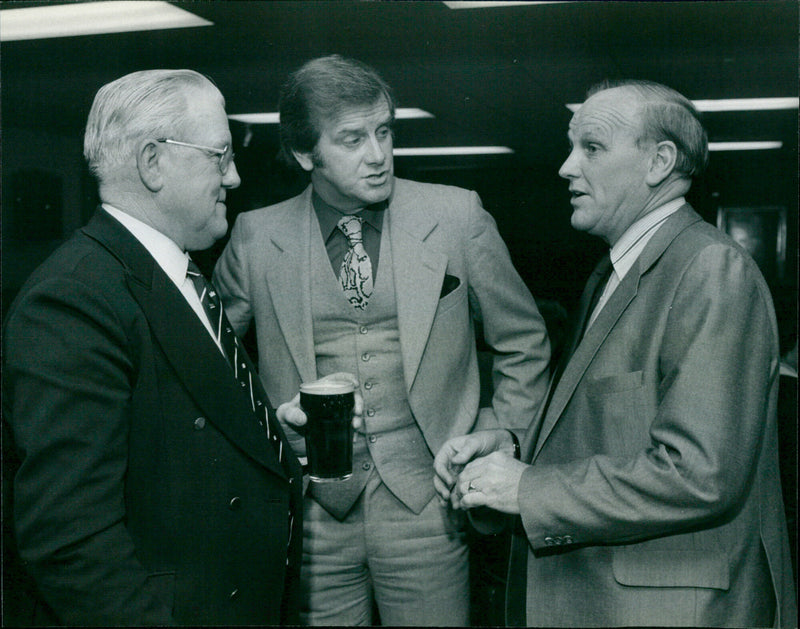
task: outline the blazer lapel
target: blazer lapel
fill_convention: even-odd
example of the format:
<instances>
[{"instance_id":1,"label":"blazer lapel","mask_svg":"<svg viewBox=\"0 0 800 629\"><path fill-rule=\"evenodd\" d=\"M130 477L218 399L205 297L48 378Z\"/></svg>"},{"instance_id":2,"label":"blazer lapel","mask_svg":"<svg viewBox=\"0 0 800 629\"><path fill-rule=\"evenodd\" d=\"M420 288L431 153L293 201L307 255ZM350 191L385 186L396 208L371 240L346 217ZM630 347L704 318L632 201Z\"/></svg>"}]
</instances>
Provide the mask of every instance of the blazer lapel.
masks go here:
<instances>
[{"instance_id":1,"label":"blazer lapel","mask_svg":"<svg viewBox=\"0 0 800 629\"><path fill-rule=\"evenodd\" d=\"M407 390L411 390L432 327L448 259L444 254L430 250L425 241L438 224L424 210L424 201L417 200L421 205L393 198L387 212L397 307L398 322L404 371Z\"/></svg>"},{"instance_id":2,"label":"blazer lapel","mask_svg":"<svg viewBox=\"0 0 800 629\"><path fill-rule=\"evenodd\" d=\"M686 204L668 219L651 239L636 262L614 292L591 326L580 340L552 394L552 399L544 417L540 417L541 427L531 441L536 440L532 460L535 460L582 379L597 352L616 325L619 319L637 294L640 280L657 261L676 236L688 226L703 219ZM525 441L530 448L534 444Z\"/></svg>"},{"instance_id":3,"label":"blazer lapel","mask_svg":"<svg viewBox=\"0 0 800 629\"><path fill-rule=\"evenodd\" d=\"M578 344L576 349L565 368L561 379L557 384L549 407L543 421L533 457L535 459L577 387L598 350L609 334L620 317L637 293L640 276L638 264L634 265L619 285Z\"/></svg>"},{"instance_id":4,"label":"blazer lapel","mask_svg":"<svg viewBox=\"0 0 800 629\"><path fill-rule=\"evenodd\" d=\"M128 285L132 294L144 312L153 335L176 373L194 401L212 423L234 443L255 460L281 476L285 475L274 451L268 442L236 380L228 363L178 289L161 269L146 249L123 227L103 210L83 231L105 246L125 266Z\"/></svg>"},{"instance_id":5,"label":"blazer lapel","mask_svg":"<svg viewBox=\"0 0 800 629\"><path fill-rule=\"evenodd\" d=\"M313 215L310 185L298 199L298 203L287 208L265 244L265 275L279 326L302 381L316 380L316 370L313 335L308 332L313 329L311 305L311 273L310 258L311 244L319 229Z\"/></svg>"}]
</instances>

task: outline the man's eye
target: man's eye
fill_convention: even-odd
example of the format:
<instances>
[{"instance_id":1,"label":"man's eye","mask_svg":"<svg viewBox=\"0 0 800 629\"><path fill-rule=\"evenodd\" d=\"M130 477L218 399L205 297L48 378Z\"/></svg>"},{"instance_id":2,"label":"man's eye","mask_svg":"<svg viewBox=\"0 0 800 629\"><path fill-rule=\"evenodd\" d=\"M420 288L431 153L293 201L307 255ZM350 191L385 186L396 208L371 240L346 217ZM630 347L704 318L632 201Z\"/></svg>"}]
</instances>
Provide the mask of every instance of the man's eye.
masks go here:
<instances>
[{"instance_id":1,"label":"man's eye","mask_svg":"<svg viewBox=\"0 0 800 629\"><path fill-rule=\"evenodd\" d=\"M379 129L378 130L376 134L378 139L383 140L390 136L391 134L391 129L387 127L383 127Z\"/></svg>"},{"instance_id":2,"label":"man's eye","mask_svg":"<svg viewBox=\"0 0 800 629\"><path fill-rule=\"evenodd\" d=\"M352 147L358 146L361 140L361 138L357 136L348 136L343 139L343 143L345 146Z\"/></svg>"},{"instance_id":3,"label":"man's eye","mask_svg":"<svg viewBox=\"0 0 800 629\"><path fill-rule=\"evenodd\" d=\"M585 145L584 149L587 154L592 154L597 153L600 149L601 148L597 145L592 143L588 143L590 144Z\"/></svg>"}]
</instances>

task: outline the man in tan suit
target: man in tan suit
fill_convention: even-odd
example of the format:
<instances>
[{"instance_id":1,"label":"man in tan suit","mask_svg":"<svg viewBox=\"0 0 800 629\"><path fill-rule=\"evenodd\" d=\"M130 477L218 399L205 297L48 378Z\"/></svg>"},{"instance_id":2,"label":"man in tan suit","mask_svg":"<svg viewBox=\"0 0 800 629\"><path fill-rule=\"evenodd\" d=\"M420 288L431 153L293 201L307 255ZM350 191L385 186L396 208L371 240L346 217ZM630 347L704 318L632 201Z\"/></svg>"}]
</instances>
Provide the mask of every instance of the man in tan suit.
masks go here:
<instances>
[{"instance_id":1,"label":"man in tan suit","mask_svg":"<svg viewBox=\"0 0 800 629\"><path fill-rule=\"evenodd\" d=\"M673 90L649 82L626 82L593 90L570 124L571 153L558 173L570 182L573 227L603 238L611 246L610 258L597 269L585 291L571 356L557 370L543 410L523 438L521 462L510 456L512 445L507 432L489 431L450 440L436 456L436 486L442 498L463 509L484 506L516 516L507 597L507 620L511 625L552 626L796 626L796 608L778 470L776 412L779 361L777 331L770 293L755 263L742 249L696 214L683 198L707 160L707 138L692 103Z\"/></svg>"},{"instance_id":2,"label":"man in tan suit","mask_svg":"<svg viewBox=\"0 0 800 629\"><path fill-rule=\"evenodd\" d=\"M364 397L364 423L355 434L353 475L349 480L323 484L312 482L305 500L302 622L335 625L374 624L373 600L384 625L466 625L469 621L468 554L462 531L439 504L431 481L433 455L449 438L483 428L525 429L544 400L549 349L544 323L528 290L516 272L491 216L483 208L475 191L396 179L393 173L393 101L389 88L374 70L354 60L333 56L312 60L293 73L283 89L280 103L281 135L285 156L310 173L311 185L296 198L240 215L214 273L231 322L240 334L255 321L262 378L270 399L285 403L295 396L300 383L338 372L356 374ZM481 321L484 339L493 350L494 397L489 408L479 409L479 384L474 321ZM294 448L303 457L303 437L295 432Z\"/></svg>"}]
</instances>

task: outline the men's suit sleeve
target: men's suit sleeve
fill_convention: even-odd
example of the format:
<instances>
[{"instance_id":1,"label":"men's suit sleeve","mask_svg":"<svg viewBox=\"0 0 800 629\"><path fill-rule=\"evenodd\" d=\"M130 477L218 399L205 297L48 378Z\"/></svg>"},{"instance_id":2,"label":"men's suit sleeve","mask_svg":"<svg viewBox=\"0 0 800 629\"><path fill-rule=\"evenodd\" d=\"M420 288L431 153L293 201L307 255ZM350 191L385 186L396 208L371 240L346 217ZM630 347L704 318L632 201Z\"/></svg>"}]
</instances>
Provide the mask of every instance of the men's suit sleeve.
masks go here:
<instances>
[{"instance_id":1,"label":"men's suit sleeve","mask_svg":"<svg viewBox=\"0 0 800 629\"><path fill-rule=\"evenodd\" d=\"M518 496L524 528L533 549L545 547L545 537L568 535L575 544L629 542L682 532L728 520L740 508L753 481L768 417L768 402L777 367L777 333L766 290L754 267L732 246L715 244L707 246L688 263L673 295L660 305L668 310L655 374L643 374L646 386L626 393L644 392L645 399L629 406L631 417L646 427L641 434L629 430L622 438L631 451L599 455L562 464L535 463L523 473ZM595 424L595 431L619 430L618 426L604 425L604 416L586 417L586 430ZM653 416L636 417L650 402L655 409Z\"/></svg>"},{"instance_id":2,"label":"men's suit sleeve","mask_svg":"<svg viewBox=\"0 0 800 629\"><path fill-rule=\"evenodd\" d=\"M250 299L250 292L247 262L247 239L251 236L243 225L244 220L241 215L235 222L230 239L217 262L213 275L213 282L219 292L225 308L225 312L235 331L241 338L247 330L253 317Z\"/></svg>"},{"instance_id":3,"label":"men's suit sleeve","mask_svg":"<svg viewBox=\"0 0 800 629\"><path fill-rule=\"evenodd\" d=\"M546 392L550 349L545 324L527 287L514 267L506 246L498 232L494 219L482 208L478 194L470 192L469 230L466 254L469 268L469 293L472 306L483 327L484 339L493 352L492 376L493 394L491 408L481 410L475 430L501 427L524 432L536 415Z\"/></svg>"},{"instance_id":4,"label":"men's suit sleeve","mask_svg":"<svg viewBox=\"0 0 800 629\"><path fill-rule=\"evenodd\" d=\"M128 339L115 313L101 294L72 279L59 278L41 283L30 291L12 312L4 334L4 420L9 424L22 461L14 481L14 517L18 549L42 596L66 625L115 625L172 624L171 613L136 557L133 540L126 526L124 483L127 467L130 399L135 373L135 352L129 350Z\"/></svg>"}]
</instances>

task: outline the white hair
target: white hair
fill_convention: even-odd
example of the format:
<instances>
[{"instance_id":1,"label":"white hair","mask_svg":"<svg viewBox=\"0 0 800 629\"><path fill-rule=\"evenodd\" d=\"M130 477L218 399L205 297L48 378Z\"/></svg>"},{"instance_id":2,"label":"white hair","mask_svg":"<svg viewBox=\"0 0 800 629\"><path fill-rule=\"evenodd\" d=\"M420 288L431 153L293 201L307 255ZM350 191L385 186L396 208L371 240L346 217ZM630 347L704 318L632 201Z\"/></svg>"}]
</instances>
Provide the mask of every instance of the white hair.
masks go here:
<instances>
[{"instance_id":1,"label":"white hair","mask_svg":"<svg viewBox=\"0 0 800 629\"><path fill-rule=\"evenodd\" d=\"M131 73L105 85L97 92L88 119L84 139L84 155L91 171L101 183L113 172L130 162L134 155L135 144L139 139L147 137L160 138L179 134L185 126L186 99L193 90L216 88L210 80L201 74L191 70L180 69L176 70L148 70Z\"/></svg>"}]
</instances>

